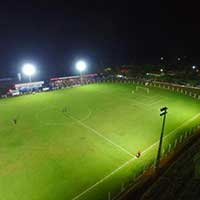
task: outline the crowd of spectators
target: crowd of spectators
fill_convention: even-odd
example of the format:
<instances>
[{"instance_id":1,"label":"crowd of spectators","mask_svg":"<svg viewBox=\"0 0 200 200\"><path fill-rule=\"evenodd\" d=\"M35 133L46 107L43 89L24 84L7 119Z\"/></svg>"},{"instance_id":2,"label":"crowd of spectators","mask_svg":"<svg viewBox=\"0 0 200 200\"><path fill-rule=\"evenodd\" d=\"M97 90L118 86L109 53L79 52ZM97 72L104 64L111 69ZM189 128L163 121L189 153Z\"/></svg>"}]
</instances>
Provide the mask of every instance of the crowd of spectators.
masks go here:
<instances>
[{"instance_id":1,"label":"crowd of spectators","mask_svg":"<svg viewBox=\"0 0 200 200\"><path fill-rule=\"evenodd\" d=\"M88 74L90 75L85 75L81 77L79 76L64 77L58 78L52 78L50 79L50 83L49 83L51 88L53 89L57 89L67 87L77 86L77 85L93 83L94 82L97 80L97 74Z\"/></svg>"}]
</instances>

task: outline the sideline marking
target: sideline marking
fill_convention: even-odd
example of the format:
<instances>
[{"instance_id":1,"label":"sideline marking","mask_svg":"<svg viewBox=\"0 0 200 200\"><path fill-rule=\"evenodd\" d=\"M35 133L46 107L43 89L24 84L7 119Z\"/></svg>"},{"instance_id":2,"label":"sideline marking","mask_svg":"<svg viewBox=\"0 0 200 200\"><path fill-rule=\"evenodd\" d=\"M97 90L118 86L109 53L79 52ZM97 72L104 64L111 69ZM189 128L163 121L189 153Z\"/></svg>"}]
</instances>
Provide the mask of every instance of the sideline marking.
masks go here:
<instances>
[{"instance_id":1,"label":"sideline marking","mask_svg":"<svg viewBox=\"0 0 200 200\"><path fill-rule=\"evenodd\" d=\"M72 200L76 200L82 196L86 193L91 190L98 185L110 177L124 167L133 161L136 160L136 157L133 157L133 158L129 160L117 168L109 174L106 176L105 176L93 185L91 186L81 193L73 198ZM176 131L189 123L195 119L200 116L200 113L196 114L195 116L188 120L184 122L178 127L172 131L168 134L163 137L163 139L167 138L170 135ZM144 154L152 148L158 143L159 143L159 140L153 144L143 151L142 154Z\"/></svg>"}]
</instances>

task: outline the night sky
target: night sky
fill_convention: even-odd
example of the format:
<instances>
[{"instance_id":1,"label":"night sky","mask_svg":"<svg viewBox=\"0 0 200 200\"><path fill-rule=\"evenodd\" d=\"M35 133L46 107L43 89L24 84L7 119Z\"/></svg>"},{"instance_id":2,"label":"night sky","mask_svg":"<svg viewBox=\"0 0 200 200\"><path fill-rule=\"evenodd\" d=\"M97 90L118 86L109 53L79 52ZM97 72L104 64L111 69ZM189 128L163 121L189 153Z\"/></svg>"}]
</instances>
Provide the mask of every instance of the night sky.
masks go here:
<instances>
[{"instance_id":1,"label":"night sky","mask_svg":"<svg viewBox=\"0 0 200 200\"><path fill-rule=\"evenodd\" d=\"M163 56L168 60L172 60L179 56L186 56L190 58L191 62L197 65L200 64L199 54L200 50L200 25L199 20L198 5L182 1L176 1L164 3L160 1L121 1L118 4L117 1L79 1L56 1L11 1L7 0L2 2L0 8L0 77L11 76L19 72L22 64L27 61L31 62L36 64L40 72L38 78L61 75L71 75L75 74L74 68L74 63L77 59L82 58L88 62L90 67L89 72L101 66L142 63L140 64L150 63L152 64L160 62L160 57Z\"/></svg>"}]
</instances>

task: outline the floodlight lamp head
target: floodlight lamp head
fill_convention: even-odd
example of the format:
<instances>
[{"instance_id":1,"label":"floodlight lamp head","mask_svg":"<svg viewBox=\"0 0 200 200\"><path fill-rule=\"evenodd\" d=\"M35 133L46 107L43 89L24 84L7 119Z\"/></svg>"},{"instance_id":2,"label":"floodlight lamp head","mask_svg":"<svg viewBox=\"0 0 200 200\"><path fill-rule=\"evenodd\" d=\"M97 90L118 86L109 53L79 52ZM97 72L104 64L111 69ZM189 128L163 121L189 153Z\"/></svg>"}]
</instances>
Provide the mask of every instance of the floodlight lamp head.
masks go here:
<instances>
[{"instance_id":1,"label":"floodlight lamp head","mask_svg":"<svg viewBox=\"0 0 200 200\"><path fill-rule=\"evenodd\" d=\"M166 107L164 107L160 109L160 116L162 116L166 114L167 114L167 109L169 108Z\"/></svg>"},{"instance_id":2,"label":"floodlight lamp head","mask_svg":"<svg viewBox=\"0 0 200 200\"><path fill-rule=\"evenodd\" d=\"M23 65L22 72L26 75L31 76L35 74L35 69L34 65L33 65L29 63Z\"/></svg>"},{"instance_id":3,"label":"floodlight lamp head","mask_svg":"<svg viewBox=\"0 0 200 200\"><path fill-rule=\"evenodd\" d=\"M166 111L168 108L166 106L160 109L161 113L162 111Z\"/></svg>"},{"instance_id":4,"label":"floodlight lamp head","mask_svg":"<svg viewBox=\"0 0 200 200\"><path fill-rule=\"evenodd\" d=\"M81 72L85 70L86 68L86 63L83 61L78 61L76 64L76 69Z\"/></svg>"}]
</instances>

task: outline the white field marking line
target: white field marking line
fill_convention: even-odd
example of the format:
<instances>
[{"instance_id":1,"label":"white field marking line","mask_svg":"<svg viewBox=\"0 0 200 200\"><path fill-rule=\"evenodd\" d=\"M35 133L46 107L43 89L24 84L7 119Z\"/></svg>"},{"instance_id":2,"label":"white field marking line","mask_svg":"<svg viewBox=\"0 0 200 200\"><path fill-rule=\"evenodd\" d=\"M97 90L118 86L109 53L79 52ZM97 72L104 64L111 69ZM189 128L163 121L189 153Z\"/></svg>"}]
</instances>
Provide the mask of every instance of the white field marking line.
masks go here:
<instances>
[{"instance_id":1,"label":"white field marking line","mask_svg":"<svg viewBox=\"0 0 200 200\"><path fill-rule=\"evenodd\" d=\"M148 104L144 102L142 102L137 99L131 99L131 101L136 102L134 103L141 104L147 106L148 106Z\"/></svg>"},{"instance_id":2,"label":"white field marking line","mask_svg":"<svg viewBox=\"0 0 200 200\"><path fill-rule=\"evenodd\" d=\"M139 106L140 105L145 106L149 106L147 104L137 101L133 101L135 102L130 105L138 105Z\"/></svg>"},{"instance_id":3,"label":"white field marking line","mask_svg":"<svg viewBox=\"0 0 200 200\"><path fill-rule=\"evenodd\" d=\"M134 105L138 105L138 106L140 110L143 109L148 112L152 112L152 110L159 110L159 109L157 106L156 108L152 106L152 107L145 105L147 106L143 106L136 104ZM133 106L133 105L132 104L132 106Z\"/></svg>"},{"instance_id":4,"label":"white field marking line","mask_svg":"<svg viewBox=\"0 0 200 200\"><path fill-rule=\"evenodd\" d=\"M51 122L53 123L49 122L43 122L42 125L51 126L63 126L67 123L62 122L64 123L59 123Z\"/></svg>"},{"instance_id":5,"label":"white field marking line","mask_svg":"<svg viewBox=\"0 0 200 200\"><path fill-rule=\"evenodd\" d=\"M151 111L149 110L154 110L154 108L152 109L153 108L149 108L151 107L155 104L158 104L158 103L163 101L163 100L166 98L161 96L159 97L163 97L158 100L157 99L159 98L156 98L156 96L153 98L151 99L154 100L152 99L157 100L157 101L154 102L149 104L150 103L143 103L135 99L131 99L137 103L132 104L130 105L135 106L137 104L145 106L145 109ZM156 106L158 105L154 105Z\"/></svg>"},{"instance_id":6,"label":"white field marking line","mask_svg":"<svg viewBox=\"0 0 200 200\"><path fill-rule=\"evenodd\" d=\"M87 115L87 116L80 120L81 122L82 120L82 122L87 120L88 119L89 119L93 112L92 110L88 108L88 112L89 111Z\"/></svg>"},{"instance_id":7,"label":"white field marking line","mask_svg":"<svg viewBox=\"0 0 200 200\"><path fill-rule=\"evenodd\" d=\"M137 94L135 93L132 95L140 97L142 96L146 98L146 99L150 99L156 97L154 96L158 96L159 95L155 95L150 97L146 95L146 96L141 94ZM118 97L118 98L126 100L132 100L132 98L128 97L128 98L120 96L120 98L118 94ZM104 95L104 96L107 95L108 95L108 94L101 91L97 92L100 93ZM121 94L127 94L127 92L121 92ZM106 97L109 99L113 99L113 97L108 97L110 96Z\"/></svg>"},{"instance_id":8,"label":"white field marking line","mask_svg":"<svg viewBox=\"0 0 200 200\"><path fill-rule=\"evenodd\" d=\"M135 101L135 103L133 103L130 105L136 107L135 110L138 110L138 106L140 110L141 109L141 105L143 109L147 111L151 111L153 109L149 107L150 106L146 104L138 101Z\"/></svg>"},{"instance_id":9,"label":"white field marking line","mask_svg":"<svg viewBox=\"0 0 200 200\"><path fill-rule=\"evenodd\" d=\"M41 113L49 109L48 108L48 107L43 107L40 111L35 114L35 119L39 121L40 124L47 126L63 126L67 124L64 122L60 122L62 123L58 122L57 123L55 122L43 122L40 120L39 119L40 112ZM91 108L90 110L88 107L88 112L87 116L80 120L83 121L84 121L88 119L92 114ZM56 109L56 112L59 107L55 106L51 106L52 109Z\"/></svg>"},{"instance_id":10,"label":"white field marking line","mask_svg":"<svg viewBox=\"0 0 200 200\"><path fill-rule=\"evenodd\" d=\"M48 107L44 107L41 109L36 113L35 114L35 120L36 118L37 122L38 120L41 125L50 126L61 126L65 125L64 121L63 123L57 122L59 123L53 122L44 122L39 119L40 114L45 111L48 110ZM51 108L55 109L56 107L55 106L51 106Z\"/></svg>"},{"instance_id":11,"label":"white field marking line","mask_svg":"<svg viewBox=\"0 0 200 200\"><path fill-rule=\"evenodd\" d=\"M137 158L135 157L133 157L133 158L125 162L124 164L117 168L109 174L108 175L104 177L93 185L78 195L71 200L75 200L79 198L89 191L91 190L102 182L104 181L114 174L122 168L129 164L131 162Z\"/></svg>"},{"instance_id":12,"label":"white field marking line","mask_svg":"<svg viewBox=\"0 0 200 200\"><path fill-rule=\"evenodd\" d=\"M159 100L157 99L162 100L164 100L166 97L160 95L156 95L149 97L145 98L147 97L143 95L137 95L139 96L135 95L138 97L143 96L145 100L151 101L154 100ZM133 99L136 101L139 101L137 99ZM132 98L131 99L133 100ZM149 105L149 104L148 103L148 105Z\"/></svg>"},{"instance_id":13,"label":"white field marking line","mask_svg":"<svg viewBox=\"0 0 200 200\"><path fill-rule=\"evenodd\" d=\"M109 174L108 175L104 177L93 185L88 188L84 191L72 199L73 200L75 200L79 198L89 191L91 190L98 185L110 177L124 167L133 161L137 159L136 158L135 155L133 158L127 161L123 164L117 168ZM183 123L178 127L172 131L168 134L163 137L163 139L167 138L170 135L179 129L188 124L199 116L200 116L200 113L197 114L193 117L187 121ZM159 140L153 144L143 151L142 154L144 154L152 148L158 143L159 143Z\"/></svg>"},{"instance_id":14,"label":"white field marking line","mask_svg":"<svg viewBox=\"0 0 200 200\"><path fill-rule=\"evenodd\" d=\"M148 100L154 101L155 100L170 99L168 97L159 95L155 95L151 96Z\"/></svg>"},{"instance_id":15,"label":"white field marking line","mask_svg":"<svg viewBox=\"0 0 200 200\"><path fill-rule=\"evenodd\" d=\"M154 104L163 103L164 99L163 97L163 99L159 99L159 100L152 102L154 103L149 104L149 106L153 106Z\"/></svg>"},{"instance_id":16,"label":"white field marking line","mask_svg":"<svg viewBox=\"0 0 200 200\"><path fill-rule=\"evenodd\" d=\"M134 93L135 96L139 97L143 96L142 97L149 100L156 98L156 99L160 97L164 97L160 95L148 95L150 94L145 95L136 93Z\"/></svg>"},{"instance_id":17,"label":"white field marking line","mask_svg":"<svg viewBox=\"0 0 200 200\"><path fill-rule=\"evenodd\" d=\"M152 103L143 103L136 100L132 100L136 102L133 104L130 105L138 105L136 104L141 105L142 105L147 107L152 106L155 104L159 104L158 103L163 101L163 99L159 99L161 100L158 100Z\"/></svg>"},{"instance_id":18,"label":"white field marking line","mask_svg":"<svg viewBox=\"0 0 200 200\"><path fill-rule=\"evenodd\" d=\"M131 106L130 108L137 111L140 109L138 108L139 106L137 108L137 104L131 104L132 108Z\"/></svg>"},{"instance_id":19,"label":"white field marking line","mask_svg":"<svg viewBox=\"0 0 200 200\"><path fill-rule=\"evenodd\" d=\"M142 105L141 103L140 105L136 103L135 104L131 104L132 107L133 105L133 109L138 110L136 111L141 110L141 108L145 110L146 111L151 111L154 109L152 108L148 108L150 107L145 104Z\"/></svg>"},{"instance_id":20,"label":"white field marking line","mask_svg":"<svg viewBox=\"0 0 200 200\"><path fill-rule=\"evenodd\" d=\"M154 99L158 99L158 98L162 97L163 99L167 97L165 97L160 95L148 95L150 94L145 95L134 93L133 95L136 97L141 97L141 96L146 100L150 101ZM120 96L121 97L117 97L124 100L129 100L137 102L139 104L146 106L146 107L150 105L148 104L143 103L136 99L131 98L129 97L127 98ZM104 94L105 96L105 93L103 92L98 92ZM112 99L109 97L107 97L107 99ZM153 109L149 109L149 108L146 110L151 110ZM123 93L126 94L128 93Z\"/></svg>"},{"instance_id":21,"label":"white field marking line","mask_svg":"<svg viewBox=\"0 0 200 200\"><path fill-rule=\"evenodd\" d=\"M165 99L168 100L166 99L170 99L164 96L158 95L154 95L154 96L147 98L143 98L146 100L151 102L157 100L165 100Z\"/></svg>"},{"instance_id":22,"label":"white field marking line","mask_svg":"<svg viewBox=\"0 0 200 200\"><path fill-rule=\"evenodd\" d=\"M135 99L132 100L136 103L134 103L130 104L135 106L136 105L140 106L138 105L142 105L146 107L148 107L145 109L151 110L153 110L149 108L151 106L158 103L159 102L163 101L163 99L161 99L149 104L150 103L143 103Z\"/></svg>"},{"instance_id":23,"label":"white field marking line","mask_svg":"<svg viewBox=\"0 0 200 200\"><path fill-rule=\"evenodd\" d=\"M112 141L106 137L96 130L87 125L81 121L74 117L68 113L67 114L68 118L69 117L81 125L94 133L108 142L113 145L127 154L132 157L133 155L134 157L134 155L124 148L117 144Z\"/></svg>"},{"instance_id":24,"label":"white field marking line","mask_svg":"<svg viewBox=\"0 0 200 200\"><path fill-rule=\"evenodd\" d=\"M168 133L168 134L163 137L163 139L165 139L169 136L175 132L188 124L195 119L200 116L200 113L197 114L190 119L184 122L178 127L172 131ZM153 147L158 143L159 143L159 140L153 144L146 149L142 152L143 154Z\"/></svg>"}]
</instances>

